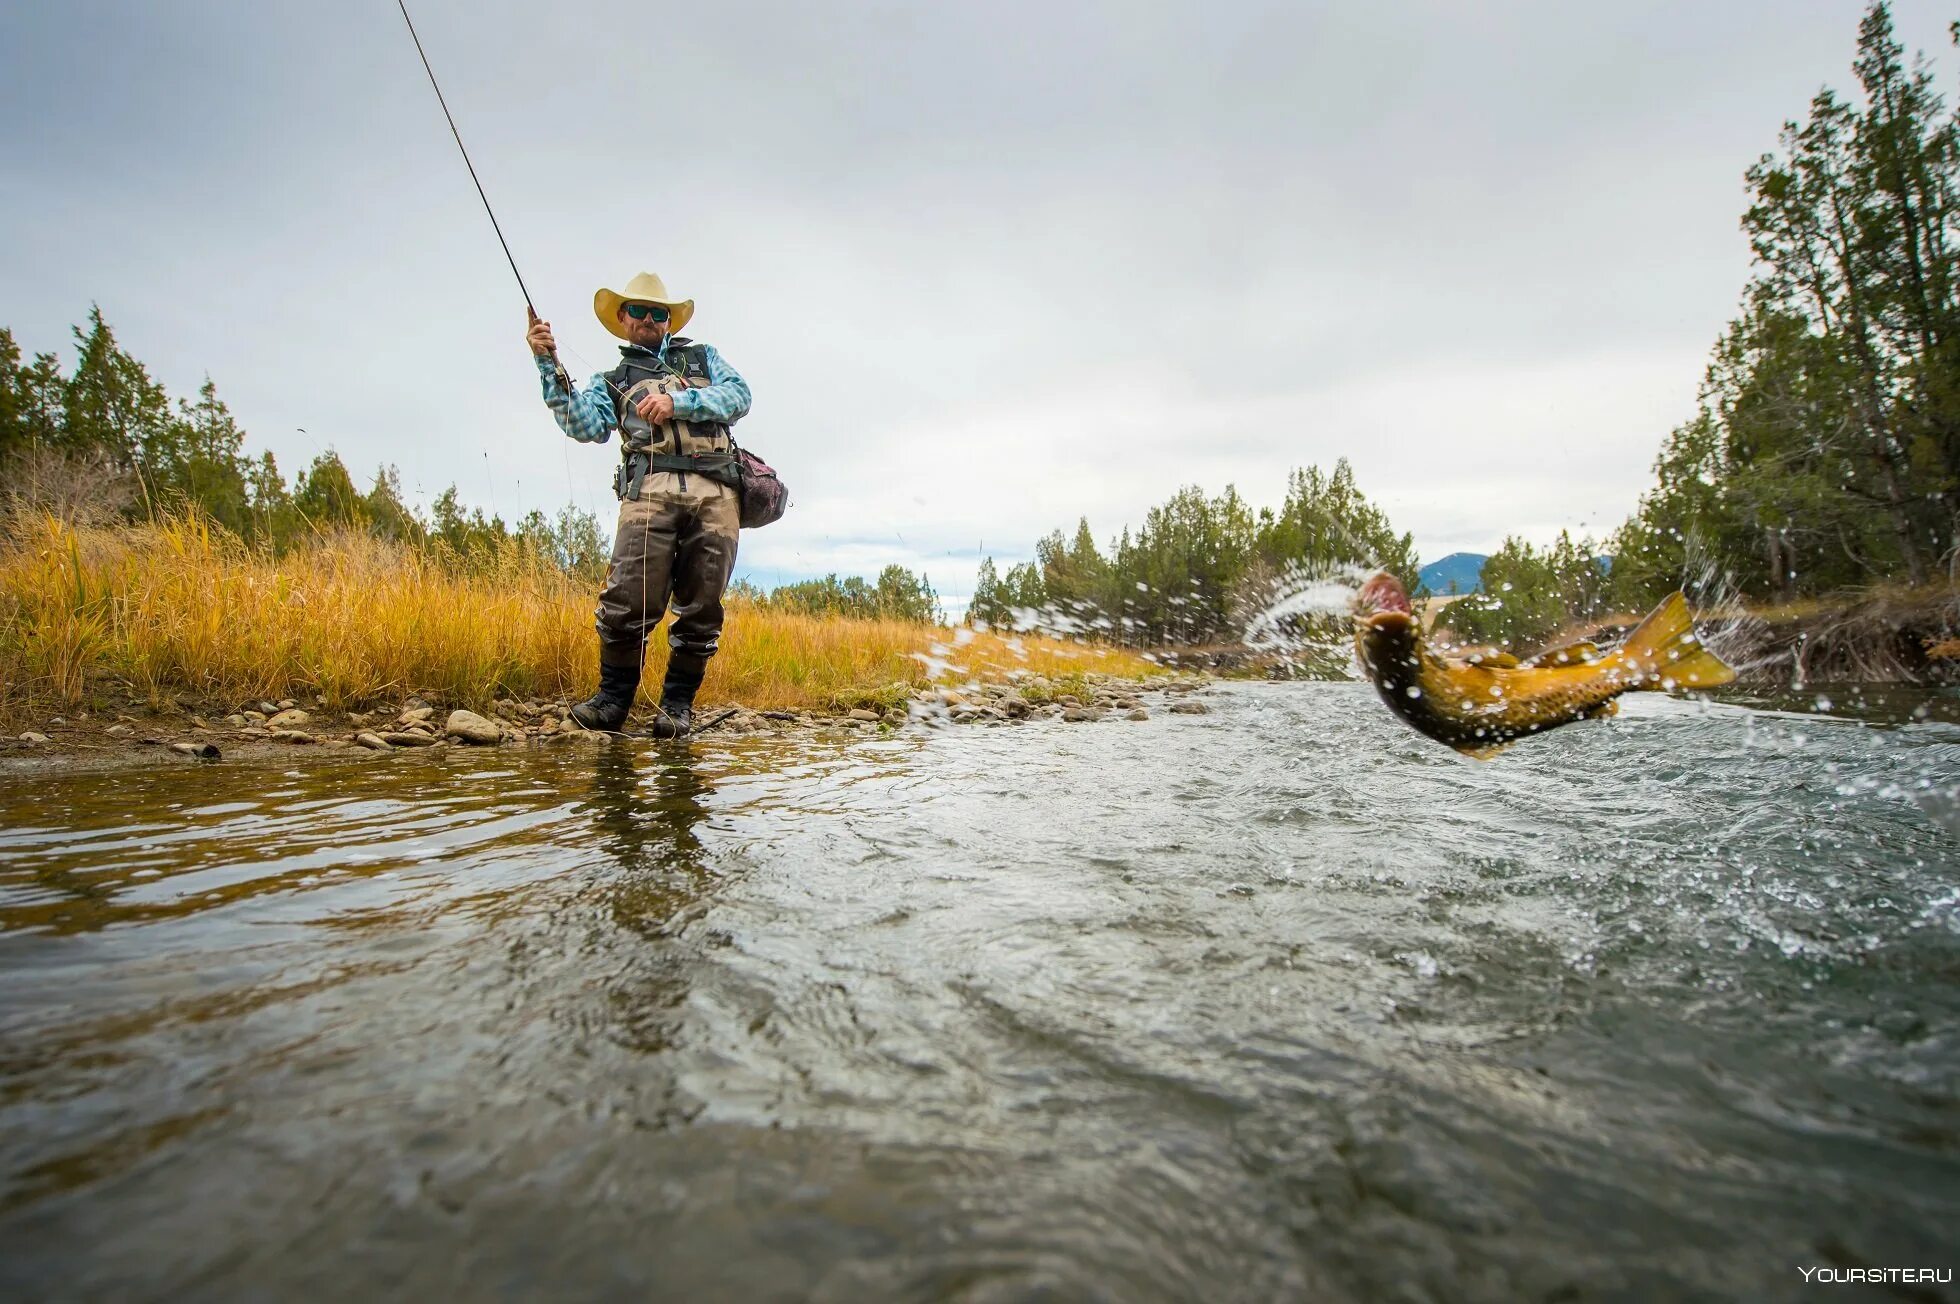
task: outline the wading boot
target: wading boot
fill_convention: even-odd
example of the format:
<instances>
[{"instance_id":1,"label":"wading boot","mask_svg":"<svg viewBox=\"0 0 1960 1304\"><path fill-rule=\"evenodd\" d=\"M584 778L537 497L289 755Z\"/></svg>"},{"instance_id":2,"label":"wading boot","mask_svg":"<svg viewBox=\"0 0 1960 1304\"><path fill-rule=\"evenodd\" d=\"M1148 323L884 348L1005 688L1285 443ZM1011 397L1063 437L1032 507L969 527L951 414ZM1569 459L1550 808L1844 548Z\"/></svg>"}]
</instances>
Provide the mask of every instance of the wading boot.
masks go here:
<instances>
[{"instance_id":1,"label":"wading boot","mask_svg":"<svg viewBox=\"0 0 1960 1304\"><path fill-rule=\"evenodd\" d=\"M640 680L640 666L636 663L613 664L602 659L600 666L600 682L598 690L592 697L572 707L570 713L572 719L584 729L605 732L617 732L623 728L631 711Z\"/></svg>"},{"instance_id":2,"label":"wading boot","mask_svg":"<svg viewBox=\"0 0 1960 1304\"><path fill-rule=\"evenodd\" d=\"M651 724L650 732L655 738L670 739L684 737L691 731L693 702L705 674L708 658L676 650L670 653L658 714Z\"/></svg>"}]
</instances>

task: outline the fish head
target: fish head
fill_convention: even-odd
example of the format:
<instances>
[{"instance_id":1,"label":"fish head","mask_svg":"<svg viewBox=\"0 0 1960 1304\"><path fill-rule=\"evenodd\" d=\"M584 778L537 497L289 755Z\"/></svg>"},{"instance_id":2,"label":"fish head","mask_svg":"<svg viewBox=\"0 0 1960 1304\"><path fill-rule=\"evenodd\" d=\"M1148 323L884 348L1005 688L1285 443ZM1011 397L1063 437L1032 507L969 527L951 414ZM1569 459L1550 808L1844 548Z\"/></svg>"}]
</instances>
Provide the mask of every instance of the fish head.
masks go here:
<instances>
[{"instance_id":1,"label":"fish head","mask_svg":"<svg viewBox=\"0 0 1960 1304\"><path fill-rule=\"evenodd\" d=\"M1354 599L1353 610L1358 623L1371 626L1396 623L1392 618L1399 617L1403 622L1413 616L1413 608L1406 590L1400 581L1387 571L1378 571L1362 584Z\"/></svg>"}]
</instances>

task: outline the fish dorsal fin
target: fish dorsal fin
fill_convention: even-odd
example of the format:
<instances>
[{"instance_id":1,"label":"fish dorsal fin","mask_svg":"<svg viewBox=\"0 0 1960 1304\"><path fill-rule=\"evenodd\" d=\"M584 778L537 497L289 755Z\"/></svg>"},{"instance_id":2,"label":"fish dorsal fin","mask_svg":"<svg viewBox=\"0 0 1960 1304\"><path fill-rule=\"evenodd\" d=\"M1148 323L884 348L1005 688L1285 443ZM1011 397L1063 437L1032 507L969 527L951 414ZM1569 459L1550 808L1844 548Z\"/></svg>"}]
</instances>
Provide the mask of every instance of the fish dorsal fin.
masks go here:
<instances>
[{"instance_id":1,"label":"fish dorsal fin","mask_svg":"<svg viewBox=\"0 0 1960 1304\"><path fill-rule=\"evenodd\" d=\"M1570 644L1540 652L1519 663L1525 668L1543 668L1570 665L1581 665L1594 663L1602 659L1603 654L1596 644L1590 640L1581 640Z\"/></svg>"},{"instance_id":2,"label":"fish dorsal fin","mask_svg":"<svg viewBox=\"0 0 1960 1304\"><path fill-rule=\"evenodd\" d=\"M1511 653L1498 650L1474 651L1464 658L1466 664L1488 668L1516 669L1521 664L1517 657Z\"/></svg>"}]
</instances>

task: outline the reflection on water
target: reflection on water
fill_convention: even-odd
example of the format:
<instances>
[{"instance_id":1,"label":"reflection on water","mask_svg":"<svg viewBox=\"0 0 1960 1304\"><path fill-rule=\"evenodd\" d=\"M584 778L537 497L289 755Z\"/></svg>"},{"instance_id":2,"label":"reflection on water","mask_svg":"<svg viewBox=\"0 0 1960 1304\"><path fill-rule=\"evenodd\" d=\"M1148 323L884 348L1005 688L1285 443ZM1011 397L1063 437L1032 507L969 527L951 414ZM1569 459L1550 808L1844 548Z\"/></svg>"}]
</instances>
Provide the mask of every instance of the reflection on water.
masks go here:
<instances>
[{"instance_id":1,"label":"reflection on water","mask_svg":"<svg viewBox=\"0 0 1960 1304\"><path fill-rule=\"evenodd\" d=\"M1387 718L1364 685L1229 687L1208 716L964 730L840 742L758 739L190 767L0 784L0 1286L9 1296L598 1295L764 1298L1476 1299L1795 1295L1803 1266L1952 1265L1960 1216L1960 728L1894 711L1882 728L1832 714L1636 699L1616 722L1571 727L1482 765L1433 747Z\"/></svg>"}]
</instances>

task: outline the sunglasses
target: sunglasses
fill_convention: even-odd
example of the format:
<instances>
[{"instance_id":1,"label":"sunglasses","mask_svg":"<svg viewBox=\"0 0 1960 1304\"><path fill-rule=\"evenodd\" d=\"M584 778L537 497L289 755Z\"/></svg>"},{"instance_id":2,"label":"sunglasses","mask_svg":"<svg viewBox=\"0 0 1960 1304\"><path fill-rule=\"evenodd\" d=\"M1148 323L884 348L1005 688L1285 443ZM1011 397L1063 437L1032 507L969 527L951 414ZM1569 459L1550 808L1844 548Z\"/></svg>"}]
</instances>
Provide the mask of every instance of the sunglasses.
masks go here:
<instances>
[{"instance_id":1,"label":"sunglasses","mask_svg":"<svg viewBox=\"0 0 1960 1304\"><path fill-rule=\"evenodd\" d=\"M624 305L625 312L635 320L651 320L657 323L669 321L670 315L669 311L665 306L634 303Z\"/></svg>"}]
</instances>

